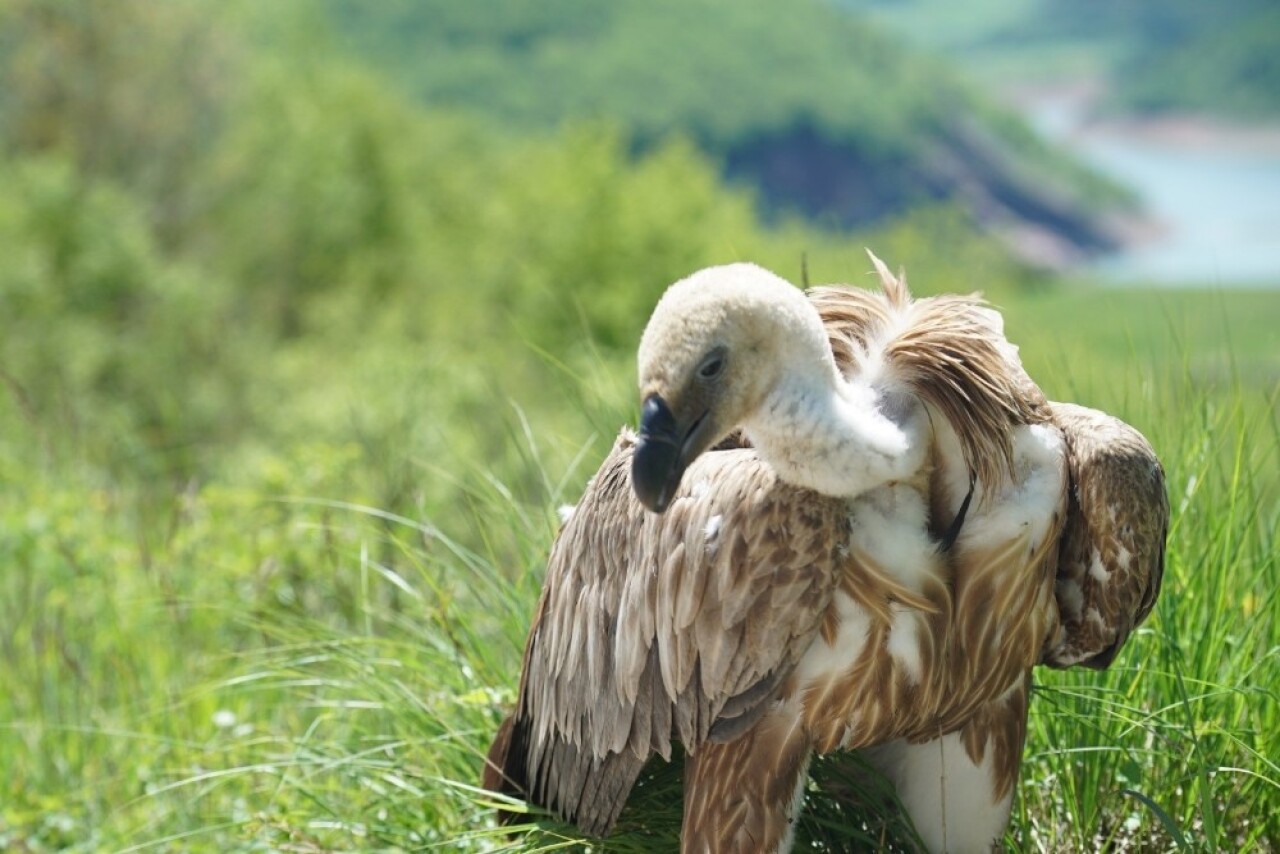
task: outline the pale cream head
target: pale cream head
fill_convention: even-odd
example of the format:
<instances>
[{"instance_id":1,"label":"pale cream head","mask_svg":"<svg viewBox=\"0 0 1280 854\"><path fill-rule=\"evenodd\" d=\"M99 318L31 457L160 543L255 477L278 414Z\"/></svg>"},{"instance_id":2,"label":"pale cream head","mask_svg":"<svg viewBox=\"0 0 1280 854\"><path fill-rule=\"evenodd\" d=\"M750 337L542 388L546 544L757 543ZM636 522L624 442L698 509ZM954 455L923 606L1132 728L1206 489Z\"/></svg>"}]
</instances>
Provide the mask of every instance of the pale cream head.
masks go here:
<instances>
[{"instance_id":1,"label":"pale cream head","mask_svg":"<svg viewBox=\"0 0 1280 854\"><path fill-rule=\"evenodd\" d=\"M702 411L715 407L717 426L712 441L722 438L758 407L771 387L789 373L825 379L837 376L821 319L802 291L782 278L752 263L739 263L703 269L670 286L657 305L643 334L638 353L639 386L642 400L658 393L676 413L695 417Z\"/></svg>"},{"instance_id":2,"label":"pale cream head","mask_svg":"<svg viewBox=\"0 0 1280 854\"><path fill-rule=\"evenodd\" d=\"M737 427L750 431L780 387L787 387L791 395L831 393L839 379L820 316L801 291L783 279L755 265L742 263L704 269L672 285L659 301L644 332L638 353L639 383L643 408L633 481L640 500L660 512L672 496L686 465Z\"/></svg>"}]
</instances>

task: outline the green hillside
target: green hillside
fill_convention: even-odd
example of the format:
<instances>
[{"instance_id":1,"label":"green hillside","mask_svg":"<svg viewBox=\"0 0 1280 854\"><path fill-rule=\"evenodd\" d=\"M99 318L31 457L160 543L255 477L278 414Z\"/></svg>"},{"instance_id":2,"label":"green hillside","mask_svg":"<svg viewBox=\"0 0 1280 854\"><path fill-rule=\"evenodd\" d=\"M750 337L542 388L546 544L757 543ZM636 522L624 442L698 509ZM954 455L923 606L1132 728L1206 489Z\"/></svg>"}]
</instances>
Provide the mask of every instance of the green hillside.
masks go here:
<instances>
[{"instance_id":1,"label":"green hillside","mask_svg":"<svg viewBox=\"0 0 1280 854\"><path fill-rule=\"evenodd\" d=\"M1066 0L995 0L959 5L941 0L840 0L839 6L866 15L913 44L945 53L977 78L996 86L1030 82L1049 83L1074 80L1105 81L1109 108L1130 111L1195 110L1231 118L1272 119L1280 115L1280 7L1270 0L1228 0L1214 4L1189 0L1133 0L1073 2Z\"/></svg>"},{"instance_id":2,"label":"green hillside","mask_svg":"<svg viewBox=\"0 0 1280 854\"><path fill-rule=\"evenodd\" d=\"M1233 0L1223 3L1206 4L1188 0L1157 2L1150 0L1128 0L1114 4L1097 4L1099 13L1087 31L1096 36L1103 32L1125 31L1135 33L1133 49L1119 61L1114 77L1117 82L1116 101L1121 105L1142 110L1194 109L1238 118L1269 119L1280 117L1280 6L1270 0ZM1060 18L1068 15L1061 5L1056 10Z\"/></svg>"},{"instance_id":3,"label":"green hillside","mask_svg":"<svg viewBox=\"0 0 1280 854\"><path fill-rule=\"evenodd\" d=\"M600 3L578 0L533 4L512 0L475 4L445 2L366 4L346 0L327 0L342 44L378 67L420 101L481 113L503 130L557 127L565 121L603 117L618 122L642 150L674 134L689 136L740 183L752 188L771 213L798 212L820 223L843 228L882 220L925 202L954 199L988 226L1006 232L1028 226L1049 233L1074 250L1095 251L1114 240L1100 214L1123 201L1116 189L1047 148L1010 115L993 107L950 70L825 3L809 0L780 6L767 0L671 0Z\"/></svg>"}]
</instances>

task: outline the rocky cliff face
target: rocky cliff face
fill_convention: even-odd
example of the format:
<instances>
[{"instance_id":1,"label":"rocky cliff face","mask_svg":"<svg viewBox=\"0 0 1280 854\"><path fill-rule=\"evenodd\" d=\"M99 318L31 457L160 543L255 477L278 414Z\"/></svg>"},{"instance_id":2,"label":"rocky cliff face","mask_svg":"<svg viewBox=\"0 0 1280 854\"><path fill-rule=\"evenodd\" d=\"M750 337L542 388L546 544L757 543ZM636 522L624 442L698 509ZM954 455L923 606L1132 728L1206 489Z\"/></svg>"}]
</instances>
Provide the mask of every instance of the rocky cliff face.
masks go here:
<instances>
[{"instance_id":1,"label":"rocky cliff face","mask_svg":"<svg viewBox=\"0 0 1280 854\"><path fill-rule=\"evenodd\" d=\"M855 141L832 140L805 123L750 139L724 152L727 176L756 188L768 213L795 212L826 227L855 228L870 225L923 203L952 202L963 208L981 225L1000 237L1018 257L1035 266L1057 270L1121 246L1123 230L1113 206L1103 213L1090 207L1078 192L1040 174L978 123L955 119L915 151L887 154L867 151Z\"/></svg>"}]
</instances>

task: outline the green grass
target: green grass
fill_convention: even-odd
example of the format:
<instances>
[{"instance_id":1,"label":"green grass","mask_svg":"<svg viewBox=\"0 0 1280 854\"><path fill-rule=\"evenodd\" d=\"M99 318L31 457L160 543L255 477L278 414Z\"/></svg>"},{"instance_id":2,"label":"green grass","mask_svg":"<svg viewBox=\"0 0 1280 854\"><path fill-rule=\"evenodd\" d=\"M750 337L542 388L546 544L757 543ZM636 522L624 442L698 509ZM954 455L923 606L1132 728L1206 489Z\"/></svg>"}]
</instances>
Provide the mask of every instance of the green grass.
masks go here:
<instances>
[{"instance_id":1,"label":"green grass","mask_svg":"<svg viewBox=\"0 0 1280 854\"><path fill-rule=\"evenodd\" d=\"M357 433L348 444L300 441L264 452L233 475L159 492L92 477L88 469L0 454L0 626L0 846L24 850L324 850L349 848L554 850L573 841L570 831L533 814L526 837L510 842L488 825L493 798L475 789L482 753L512 695L557 504L574 499L631 403L628 367L602 368L605 378L550 375L514 398L529 418L496 394L491 407L506 428L511 455L497 460L466 440L467 423L437 424L453 453L389 458L380 478L439 483L400 515L360 504L369 478ZM1155 612L1107 673L1038 671L1030 734L1008 842L1018 850L1092 850L1111 844L1150 850L1274 850L1280 837L1280 698L1277 529L1280 524L1279 354L1272 343L1279 304L1274 295L1055 289L1003 298L1009 334L1050 395L1107 408L1146 431L1166 462L1173 513L1166 582ZM668 850L677 832L679 801L672 772L658 770L603 851ZM878 838L879 825L832 812L815 794L801 838ZM534 404L549 394L591 411L570 417ZM40 441L40 423L13 418L30 432L10 439ZM378 403L394 418L391 392Z\"/></svg>"}]
</instances>

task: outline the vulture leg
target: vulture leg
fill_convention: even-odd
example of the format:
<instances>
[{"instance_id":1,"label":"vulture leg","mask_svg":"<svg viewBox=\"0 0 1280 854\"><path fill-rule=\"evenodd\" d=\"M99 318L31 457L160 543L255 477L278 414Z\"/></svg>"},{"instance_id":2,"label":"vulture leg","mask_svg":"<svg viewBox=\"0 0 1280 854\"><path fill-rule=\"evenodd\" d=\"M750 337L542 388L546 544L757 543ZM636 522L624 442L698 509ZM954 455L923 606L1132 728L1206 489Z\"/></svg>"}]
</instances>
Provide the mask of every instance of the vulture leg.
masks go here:
<instances>
[{"instance_id":1,"label":"vulture leg","mask_svg":"<svg viewBox=\"0 0 1280 854\"><path fill-rule=\"evenodd\" d=\"M900 800L924 845L932 852L969 852L1001 850L1001 839L1008 822L1026 731L1030 675L1025 679L1000 698L984 706L959 730L921 744L899 740L867 751L868 758L894 783Z\"/></svg>"},{"instance_id":2,"label":"vulture leg","mask_svg":"<svg viewBox=\"0 0 1280 854\"><path fill-rule=\"evenodd\" d=\"M728 743L706 742L685 759L684 808L681 849L684 854L730 854L734 852L788 852L792 845L796 818L800 810L812 745L794 717L773 712L762 719L751 731Z\"/></svg>"}]
</instances>

